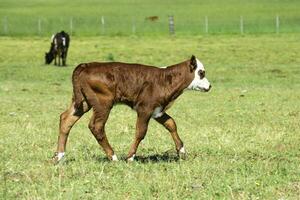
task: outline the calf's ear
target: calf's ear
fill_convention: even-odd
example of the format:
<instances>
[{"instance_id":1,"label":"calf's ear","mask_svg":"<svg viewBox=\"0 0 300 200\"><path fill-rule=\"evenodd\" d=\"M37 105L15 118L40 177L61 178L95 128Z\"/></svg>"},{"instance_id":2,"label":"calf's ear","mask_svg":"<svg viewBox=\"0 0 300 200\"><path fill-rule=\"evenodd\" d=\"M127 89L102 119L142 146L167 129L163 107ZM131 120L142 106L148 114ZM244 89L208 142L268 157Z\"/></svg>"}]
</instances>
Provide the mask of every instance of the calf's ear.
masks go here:
<instances>
[{"instance_id":1,"label":"calf's ear","mask_svg":"<svg viewBox=\"0 0 300 200\"><path fill-rule=\"evenodd\" d=\"M197 63L196 58L193 54L190 60L190 66L191 72L195 70L197 67Z\"/></svg>"}]
</instances>

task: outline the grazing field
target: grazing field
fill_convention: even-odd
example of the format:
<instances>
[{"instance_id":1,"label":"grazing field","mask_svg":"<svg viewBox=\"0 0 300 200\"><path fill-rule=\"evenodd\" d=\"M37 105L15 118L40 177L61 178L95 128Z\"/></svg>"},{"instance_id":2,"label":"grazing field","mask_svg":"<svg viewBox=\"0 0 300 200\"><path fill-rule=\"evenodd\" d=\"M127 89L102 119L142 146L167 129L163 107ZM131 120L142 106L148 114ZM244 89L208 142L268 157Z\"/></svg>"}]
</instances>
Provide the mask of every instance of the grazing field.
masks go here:
<instances>
[{"instance_id":1,"label":"grazing field","mask_svg":"<svg viewBox=\"0 0 300 200\"><path fill-rule=\"evenodd\" d=\"M276 24L275 17L279 15L279 32L300 32L300 17L299 13L300 1L296 0L253 0L249 1L243 0L163 0L113 0L87 0L83 1L77 0L53 0L49 1L33 0L0 0L0 35L40 35L47 36L62 29L71 32L71 25L73 35L81 36L110 35L168 35L168 15L174 15L175 23L175 30L177 34L197 34L206 32L205 23L205 17L207 17L208 33L240 33L240 17L243 17L244 33L272 33L276 32ZM153 22L144 19L150 16L158 16L158 20ZM104 18L104 25L102 25L102 15Z\"/></svg>"},{"instance_id":2,"label":"grazing field","mask_svg":"<svg viewBox=\"0 0 300 200\"><path fill-rule=\"evenodd\" d=\"M44 66L43 53L50 47L49 38L31 37L14 38L0 37L0 170L0 198L5 199L300 199L300 193L300 100L300 34L272 35L237 36L139 37L73 37L69 51L68 67ZM58 131L59 116L69 105L72 93L71 74L74 67L81 62L114 60L128 62L136 62L160 66L170 65L188 59L193 53L206 65L207 75L213 86L211 92L205 93L190 91L183 94L168 112L177 122L179 133L185 143L188 154L187 160L177 160L173 142L168 132L152 120L147 136L138 151L138 160L132 163L125 163L124 158L134 137L136 113L127 107L120 105L114 107L107 124L106 129L110 141L121 161L115 162L108 161L87 127L91 113L86 114L72 129L67 148L67 156L64 163L54 166L50 161L56 146Z\"/></svg>"}]
</instances>

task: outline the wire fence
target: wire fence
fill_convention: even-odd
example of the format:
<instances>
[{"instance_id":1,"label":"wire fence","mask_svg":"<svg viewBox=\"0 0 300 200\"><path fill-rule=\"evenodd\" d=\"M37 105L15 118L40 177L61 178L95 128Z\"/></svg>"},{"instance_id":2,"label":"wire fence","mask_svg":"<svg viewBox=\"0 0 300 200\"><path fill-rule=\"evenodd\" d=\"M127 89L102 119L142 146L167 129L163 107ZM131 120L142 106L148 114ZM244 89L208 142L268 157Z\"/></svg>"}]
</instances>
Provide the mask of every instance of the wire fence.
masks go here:
<instances>
[{"instance_id":1,"label":"wire fence","mask_svg":"<svg viewBox=\"0 0 300 200\"><path fill-rule=\"evenodd\" d=\"M181 20L172 15L170 15L164 18L160 18L157 16L151 16L144 19L121 20L104 16L99 16L99 18L83 18L79 17L57 18L45 18L41 17L37 18L28 18L21 20L10 18L6 16L2 18L2 28L0 31L0 36L25 36L29 35L44 36L63 30L67 31L72 35L85 36L108 35L148 35L201 34L216 34L220 33L231 34L271 33L275 33L300 32L300 19L290 19L277 15L267 19L259 20L247 19L247 17L241 16L238 18L230 20L221 20L213 17L205 16L196 20L186 21Z\"/></svg>"}]
</instances>

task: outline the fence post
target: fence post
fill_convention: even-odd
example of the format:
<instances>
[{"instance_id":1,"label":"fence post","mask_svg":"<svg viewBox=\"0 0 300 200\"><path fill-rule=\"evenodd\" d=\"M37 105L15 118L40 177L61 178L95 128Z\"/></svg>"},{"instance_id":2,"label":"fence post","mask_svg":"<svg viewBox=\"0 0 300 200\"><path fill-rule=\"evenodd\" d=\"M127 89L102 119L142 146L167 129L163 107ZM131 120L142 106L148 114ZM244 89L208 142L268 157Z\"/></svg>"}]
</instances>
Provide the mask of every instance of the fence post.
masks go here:
<instances>
[{"instance_id":1,"label":"fence post","mask_svg":"<svg viewBox=\"0 0 300 200\"><path fill-rule=\"evenodd\" d=\"M73 33L73 17L71 17L70 20L70 34L72 37Z\"/></svg>"},{"instance_id":2,"label":"fence post","mask_svg":"<svg viewBox=\"0 0 300 200\"><path fill-rule=\"evenodd\" d=\"M243 34L244 34L244 25L243 16L240 16L240 33Z\"/></svg>"},{"instance_id":3,"label":"fence post","mask_svg":"<svg viewBox=\"0 0 300 200\"><path fill-rule=\"evenodd\" d=\"M7 35L8 33L8 24L7 17L6 15L3 19L3 27L4 35Z\"/></svg>"},{"instance_id":4,"label":"fence post","mask_svg":"<svg viewBox=\"0 0 300 200\"><path fill-rule=\"evenodd\" d=\"M134 36L136 32L136 28L135 21L136 20L132 19L132 33Z\"/></svg>"},{"instance_id":5,"label":"fence post","mask_svg":"<svg viewBox=\"0 0 300 200\"><path fill-rule=\"evenodd\" d=\"M276 32L278 35L279 31L280 25L279 17L277 14L276 19Z\"/></svg>"},{"instance_id":6,"label":"fence post","mask_svg":"<svg viewBox=\"0 0 300 200\"><path fill-rule=\"evenodd\" d=\"M105 21L104 16L101 16L101 24L102 30L101 31L103 36L105 33Z\"/></svg>"},{"instance_id":7,"label":"fence post","mask_svg":"<svg viewBox=\"0 0 300 200\"><path fill-rule=\"evenodd\" d=\"M208 34L208 18L209 17L205 16L205 33Z\"/></svg>"},{"instance_id":8,"label":"fence post","mask_svg":"<svg viewBox=\"0 0 300 200\"><path fill-rule=\"evenodd\" d=\"M174 21L174 17L175 16L171 15L169 17L169 33L170 35L174 35L175 34Z\"/></svg>"},{"instance_id":9,"label":"fence post","mask_svg":"<svg viewBox=\"0 0 300 200\"><path fill-rule=\"evenodd\" d=\"M39 17L38 22L38 35L41 36L41 19Z\"/></svg>"}]
</instances>

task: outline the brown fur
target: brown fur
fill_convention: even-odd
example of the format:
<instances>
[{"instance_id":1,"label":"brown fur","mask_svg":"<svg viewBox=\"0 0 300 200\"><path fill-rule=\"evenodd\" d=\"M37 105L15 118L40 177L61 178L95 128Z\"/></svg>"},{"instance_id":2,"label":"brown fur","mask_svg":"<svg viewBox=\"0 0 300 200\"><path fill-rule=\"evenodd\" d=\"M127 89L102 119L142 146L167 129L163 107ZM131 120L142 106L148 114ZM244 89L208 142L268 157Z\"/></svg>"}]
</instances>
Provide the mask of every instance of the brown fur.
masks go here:
<instances>
[{"instance_id":1,"label":"brown fur","mask_svg":"<svg viewBox=\"0 0 300 200\"><path fill-rule=\"evenodd\" d=\"M163 115L155 119L158 122L167 128L170 132L175 143L177 151L184 146L177 133L176 123L169 115L165 113L166 109L170 107L174 101L192 81L194 77L195 63L194 55L191 59L175 65L170 66L166 68L160 68L138 64L131 64L115 62L105 63L98 63L96 62L81 64L75 68L72 78L73 88L73 97L71 107L61 115L60 130L57 152L64 152L68 135L70 130L74 124L84 113L93 108L93 115L89 127L98 142L103 148L108 157L111 159L114 153L106 137L105 130L105 125L111 109L115 103L123 103L136 110L137 114L136 133L135 140L128 154L128 158L132 157L136 152L139 144L146 134L149 121L155 108L159 107L163 108Z\"/></svg>"},{"instance_id":2,"label":"brown fur","mask_svg":"<svg viewBox=\"0 0 300 200\"><path fill-rule=\"evenodd\" d=\"M116 103L124 103L132 107L139 108L143 103L149 107L165 106L178 97L194 78L194 74L190 70L188 61L182 63L166 68L159 68L136 64L116 63L91 63L79 65L73 72L73 85L75 105L78 108L83 101L85 101L84 94L92 91L106 98L110 97Z\"/></svg>"}]
</instances>

